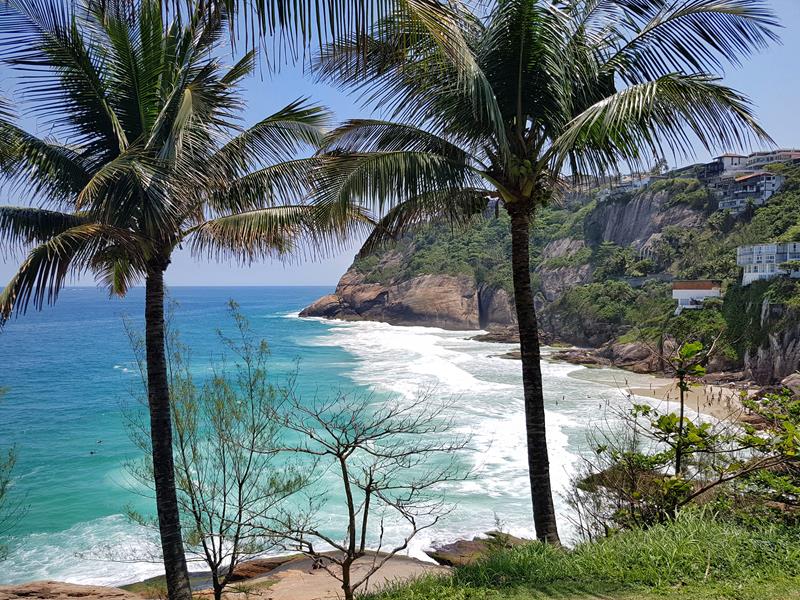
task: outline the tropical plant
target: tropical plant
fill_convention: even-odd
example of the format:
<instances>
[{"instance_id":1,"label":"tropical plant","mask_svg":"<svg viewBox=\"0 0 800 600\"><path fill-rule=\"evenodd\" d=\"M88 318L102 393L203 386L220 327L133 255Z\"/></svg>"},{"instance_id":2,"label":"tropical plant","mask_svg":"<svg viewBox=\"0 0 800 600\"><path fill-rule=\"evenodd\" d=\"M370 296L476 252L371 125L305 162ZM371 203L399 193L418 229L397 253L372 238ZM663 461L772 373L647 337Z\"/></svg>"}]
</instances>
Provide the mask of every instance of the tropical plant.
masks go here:
<instances>
[{"instance_id":1,"label":"tropical plant","mask_svg":"<svg viewBox=\"0 0 800 600\"><path fill-rule=\"evenodd\" d=\"M400 16L379 21L366 40L354 37L324 48L315 65L319 78L359 93L366 103L379 106L390 120L351 120L331 133L327 140L329 172L321 183L326 199L349 202L355 197L386 213L364 247L365 253L433 215L461 224L478 211L506 209L510 217L514 295L520 333L529 465L535 527L539 539L558 543L549 473L539 344L530 275L529 235L539 208L557 199L566 185L565 172L614 176L624 164L636 166L669 150L678 155L691 154L695 139L706 148L739 146L769 138L753 118L747 98L721 83L716 75L726 61L736 64L741 58L775 40L776 19L762 0L562 0L498 0L476 13L460 12L460 29L479 72L466 87L456 64L441 60L434 36Z\"/></svg>"},{"instance_id":2,"label":"tropical plant","mask_svg":"<svg viewBox=\"0 0 800 600\"><path fill-rule=\"evenodd\" d=\"M360 213L308 204L305 183L317 160L293 157L316 146L329 113L305 100L296 101L248 128L241 127L241 82L255 68L252 51L227 68L219 54L226 49L224 12L211 19L201 7L188 16L177 13L167 22L161 1L63 3L47 0L12 0L0 2L0 53L6 64L25 73L25 96L30 113L48 125L50 138L39 138L4 118L0 122L9 179L25 206L0 208L0 237L7 246L28 251L17 272L0 294L0 319L54 302L69 276L91 272L112 294L123 295L136 283L145 282L147 383L157 510L169 596L173 599L190 599L189 581L182 542L174 477L169 391L164 342L164 274L175 250L186 244L197 257L234 258L247 262L263 256L290 252L306 239L312 248L325 247L326 234L342 235ZM42 208L29 207L40 199Z\"/></svg>"}]
</instances>

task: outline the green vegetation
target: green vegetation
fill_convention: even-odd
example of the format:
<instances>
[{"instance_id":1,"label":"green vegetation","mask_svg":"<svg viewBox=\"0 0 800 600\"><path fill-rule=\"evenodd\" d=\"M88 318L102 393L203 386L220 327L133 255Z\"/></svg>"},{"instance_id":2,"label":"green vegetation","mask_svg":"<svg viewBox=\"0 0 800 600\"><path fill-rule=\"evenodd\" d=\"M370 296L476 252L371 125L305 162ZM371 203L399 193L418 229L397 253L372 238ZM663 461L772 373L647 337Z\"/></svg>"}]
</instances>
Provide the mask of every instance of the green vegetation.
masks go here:
<instances>
[{"instance_id":1,"label":"green vegetation","mask_svg":"<svg viewBox=\"0 0 800 600\"><path fill-rule=\"evenodd\" d=\"M697 178L673 178L653 182L650 186L650 191L654 193L661 192L666 192L670 195L665 207L684 205L700 211L710 212L716 209L717 203L715 198L708 188Z\"/></svg>"},{"instance_id":2,"label":"green vegetation","mask_svg":"<svg viewBox=\"0 0 800 600\"><path fill-rule=\"evenodd\" d=\"M405 236L392 248L405 256L403 260L381 261L379 255L373 254L357 259L353 265L361 272L366 273L366 282L387 282L396 278L403 279L428 274L468 275L480 283L499 287L511 291L510 251L510 238L508 234L508 216L503 213L496 218L475 217L470 221L469 226L455 229L446 223L428 223L420 227L413 236Z\"/></svg>"},{"instance_id":3,"label":"green vegetation","mask_svg":"<svg viewBox=\"0 0 800 600\"><path fill-rule=\"evenodd\" d=\"M572 600L589 597L622 599L669 598L705 598L717 600L782 600L800 597L796 587L800 581L800 532L774 527L754 529L724 521L699 511L686 511L673 522L644 529L633 530L578 546L573 550L561 550L538 543L498 552L477 564L459 568L448 578L431 577L372 596L369 600L480 600L560 598Z\"/></svg>"}]
</instances>

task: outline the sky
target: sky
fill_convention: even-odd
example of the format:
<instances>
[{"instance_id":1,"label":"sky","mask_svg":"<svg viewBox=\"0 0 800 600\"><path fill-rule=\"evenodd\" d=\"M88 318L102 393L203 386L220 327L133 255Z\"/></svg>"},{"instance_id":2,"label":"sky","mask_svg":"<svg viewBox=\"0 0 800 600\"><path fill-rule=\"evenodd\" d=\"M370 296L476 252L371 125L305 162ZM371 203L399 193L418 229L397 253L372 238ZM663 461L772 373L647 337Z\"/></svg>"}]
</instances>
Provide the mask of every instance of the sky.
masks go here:
<instances>
[{"instance_id":1,"label":"sky","mask_svg":"<svg viewBox=\"0 0 800 600\"><path fill-rule=\"evenodd\" d=\"M724 75L726 84L738 89L752 100L758 119L779 147L800 147L800 81L797 58L800 54L800 0L772 0L772 5L784 28L780 32L782 42L749 59L739 68L729 67ZM219 263L195 260L185 251L177 252L166 275L168 285L215 285L219 286L250 285L317 285L334 286L351 262L361 240L353 239L345 248L323 260L283 263L279 261L265 261L246 266L228 262ZM370 112L359 105L357 98L345 94L329 86L317 83L299 66L282 66L276 75L261 74L248 81L246 94L247 108L246 121L252 123L300 97L308 97L332 110L337 120L370 116ZM17 101L25 83L5 68L0 67L0 93ZM0 287L13 275L19 256L7 257L0 251ZM26 199L14 197L8 189L0 188L0 205L23 205ZM699 148L695 162L710 159L710 154ZM92 279L86 277L73 281L72 285L93 285ZM24 126L35 130L35 123L23 121Z\"/></svg>"}]
</instances>

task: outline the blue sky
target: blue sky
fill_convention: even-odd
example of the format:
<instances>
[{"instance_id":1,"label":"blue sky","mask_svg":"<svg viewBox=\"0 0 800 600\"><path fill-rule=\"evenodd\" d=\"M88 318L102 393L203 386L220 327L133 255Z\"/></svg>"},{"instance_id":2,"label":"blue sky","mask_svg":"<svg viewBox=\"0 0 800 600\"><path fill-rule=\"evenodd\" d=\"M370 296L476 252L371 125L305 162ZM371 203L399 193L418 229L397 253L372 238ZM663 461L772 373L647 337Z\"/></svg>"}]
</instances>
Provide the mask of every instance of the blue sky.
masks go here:
<instances>
[{"instance_id":1,"label":"blue sky","mask_svg":"<svg viewBox=\"0 0 800 600\"><path fill-rule=\"evenodd\" d=\"M798 73L798 57L800 53L800 0L772 0L772 4L784 27L781 33L782 45L776 45L749 60L740 68L729 68L725 75L726 82L751 98L761 123L780 147L800 147L800 77ZM197 262L185 252L177 253L167 274L167 282L172 285L334 285L349 265L359 245L358 240L353 240L349 247L323 261L283 264L276 261L267 261L245 267L229 263ZM247 87L247 121L252 122L273 112L296 98L306 96L332 109L339 120L370 114L362 110L356 100L330 87L314 83L299 67L283 67L276 76L264 75L253 79ZM0 67L0 91L7 96L18 97L22 83ZM0 254L0 287L13 275L15 263ZM25 199L10 196L8 190L0 189L0 204L21 204ZM705 160L710 157L702 151L697 154L697 160ZM91 279L84 279L73 283L91 285Z\"/></svg>"}]
</instances>

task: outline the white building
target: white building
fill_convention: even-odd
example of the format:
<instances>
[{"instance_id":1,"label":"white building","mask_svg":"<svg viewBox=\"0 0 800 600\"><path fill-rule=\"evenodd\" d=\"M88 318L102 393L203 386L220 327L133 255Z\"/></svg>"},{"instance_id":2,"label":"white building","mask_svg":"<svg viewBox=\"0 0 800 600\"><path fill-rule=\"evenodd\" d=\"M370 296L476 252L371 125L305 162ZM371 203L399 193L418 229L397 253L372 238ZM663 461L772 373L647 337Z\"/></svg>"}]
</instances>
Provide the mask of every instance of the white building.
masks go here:
<instances>
[{"instance_id":1,"label":"white building","mask_svg":"<svg viewBox=\"0 0 800 600\"><path fill-rule=\"evenodd\" d=\"M712 280L691 280L689 281L674 281L672 287L672 297L679 303L675 314L680 314L681 311L687 309L697 309L702 308L704 301L708 298L717 298L721 297L721 282Z\"/></svg>"},{"instance_id":2,"label":"white building","mask_svg":"<svg viewBox=\"0 0 800 600\"><path fill-rule=\"evenodd\" d=\"M786 243L777 243L742 246L737 249L737 264L744 269L742 285L748 285L754 281L771 279L783 275L788 275L794 278L800 278L800 271L789 272L780 268L785 262L800 260L800 242L790 242Z\"/></svg>"},{"instance_id":3,"label":"white building","mask_svg":"<svg viewBox=\"0 0 800 600\"><path fill-rule=\"evenodd\" d=\"M719 201L719 210L728 209L735 213L742 212L750 202L755 206L762 206L780 189L785 181L785 177L771 172L763 171L738 177L730 183L718 185L717 189L721 191L721 197Z\"/></svg>"},{"instance_id":4,"label":"white building","mask_svg":"<svg viewBox=\"0 0 800 600\"><path fill-rule=\"evenodd\" d=\"M800 150L794 149L780 149L775 151L758 152L751 154L747 159L744 168L752 170L761 169L765 166L771 164L794 162L800 160Z\"/></svg>"}]
</instances>

